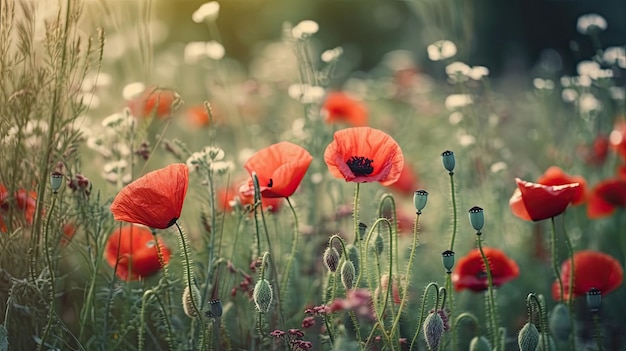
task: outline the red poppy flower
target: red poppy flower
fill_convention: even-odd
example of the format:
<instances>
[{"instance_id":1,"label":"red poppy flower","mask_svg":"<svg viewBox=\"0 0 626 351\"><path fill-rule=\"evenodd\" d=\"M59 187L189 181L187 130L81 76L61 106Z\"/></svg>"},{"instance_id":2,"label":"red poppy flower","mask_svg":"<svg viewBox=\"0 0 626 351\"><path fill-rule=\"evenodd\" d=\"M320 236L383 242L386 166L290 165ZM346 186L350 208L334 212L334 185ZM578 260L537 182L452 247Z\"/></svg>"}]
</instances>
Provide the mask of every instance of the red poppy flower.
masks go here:
<instances>
[{"instance_id":1,"label":"red poppy flower","mask_svg":"<svg viewBox=\"0 0 626 351\"><path fill-rule=\"evenodd\" d=\"M15 199L17 208L23 212L27 224L31 225L33 221L36 209L36 205L37 193L33 191L27 191L23 189L19 189L15 194Z\"/></svg>"},{"instance_id":2,"label":"red poppy flower","mask_svg":"<svg viewBox=\"0 0 626 351\"><path fill-rule=\"evenodd\" d=\"M254 190L250 180L244 182L226 189L221 189L217 191L218 204L221 209L228 212L233 211L237 206L250 207L254 205ZM278 212L283 202L283 198L272 198L262 197L261 200L263 209L268 210L273 213Z\"/></svg>"},{"instance_id":3,"label":"red poppy flower","mask_svg":"<svg viewBox=\"0 0 626 351\"><path fill-rule=\"evenodd\" d=\"M188 169L185 164L179 163L170 165L164 168L148 173L124 187L115 198L110 208L116 220L142 224L152 228L164 229L173 225L180 216L188 185Z\"/></svg>"},{"instance_id":4,"label":"red poppy flower","mask_svg":"<svg viewBox=\"0 0 626 351\"><path fill-rule=\"evenodd\" d=\"M544 219L551 218L563 213L574 197L581 185L577 183L550 186L546 185L529 182L516 178L516 182L518 187L509 201L509 204L514 215L526 220L539 221Z\"/></svg>"},{"instance_id":5,"label":"red poppy flower","mask_svg":"<svg viewBox=\"0 0 626 351\"><path fill-rule=\"evenodd\" d=\"M623 159L626 159L626 121L622 120L619 120L615 123L614 128L609 137L609 141L612 147L617 153L621 155Z\"/></svg>"},{"instance_id":6,"label":"red poppy flower","mask_svg":"<svg viewBox=\"0 0 626 351\"><path fill-rule=\"evenodd\" d=\"M603 165L608 155L609 148L610 144L609 138L605 135L599 135L596 136L591 145L581 145L577 148L577 152L580 159L583 159L586 164L593 166L599 166Z\"/></svg>"},{"instance_id":7,"label":"red poppy flower","mask_svg":"<svg viewBox=\"0 0 626 351\"><path fill-rule=\"evenodd\" d=\"M396 141L389 135L379 130L368 127L355 127L337 131L334 135L334 139L325 150L324 159L331 174L338 178L343 178L347 181L362 183L378 181L385 186L392 184L399 179L404 165L404 159L402 151Z\"/></svg>"},{"instance_id":8,"label":"red poppy flower","mask_svg":"<svg viewBox=\"0 0 626 351\"><path fill-rule=\"evenodd\" d=\"M416 173L411 165L405 160L403 168L397 181L387 186L394 191L403 195L409 196L413 196L414 192L419 189L418 182L418 178Z\"/></svg>"},{"instance_id":9,"label":"red poppy flower","mask_svg":"<svg viewBox=\"0 0 626 351\"><path fill-rule=\"evenodd\" d=\"M202 104L189 107L185 112L186 117L190 124L195 127L208 127L211 122L210 117L204 105ZM213 123L215 124L217 123L215 109L212 105L212 111Z\"/></svg>"},{"instance_id":10,"label":"red poppy flower","mask_svg":"<svg viewBox=\"0 0 626 351\"><path fill-rule=\"evenodd\" d=\"M104 258L113 269L117 265L117 276L123 280L138 280L149 276L159 271L162 268L158 255L155 238L150 229L142 226L132 225L127 225L117 229L109 237L105 247ZM170 251L159 237L158 244L162 252L164 264L168 263L171 255Z\"/></svg>"},{"instance_id":11,"label":"red poppy flower","mask_svg":"<svg viewBox=\"0 0 626 351\"><path fill-rule=\"evenodd\" d=\"M574 253L574 285L572 292L574 297L585 296L590 289L595 288L599 290L603 296L618 288L622 284L623 278L623 268L619 261L611 256L601 252L588 250L584 250ZM562 263L561 270L561 277L563 285L563 300L569 300L569 280L571 269L570 259L568 259ZM559 300L559 285L557 280L552 284L552 295L555 300Z\"/></svg>"},{"instance_id":12,"label":"red poppy flower","mask_svg":"<svg viewBox=\"0 0 626 351\"><path fill-rule=\"evenodd\" d=\"M484 263L480 252L477 248L472 250L465 256L460 259L455 267L451 278L454 284L455 290L459 291L464 289L468 289L477 292L483 291L488 289L488 280ZM518 277L519 273L518 265L501 250L487 247L482 248L488 260L491 273L493 286L498 287L505 283Z\"/></svg>"},{"instance_id":13,"label":"red poppy flower","mask_svg":"<svg viewBox=\"0 0 626 351\"><path fill-rule=\"evenodd\" d=\"M618 178L604 180L597 184L592 190L588 198L587 209L587 214L589 218L594 219L605 217L610 215L615 211L617 207L626 207L626 179Z\"/></svg>"},{"instance_id":14,"label":"red poppy flower","mask_svg":"<svg viewBox=\"0 0 626 351\"><path fill-rule=\"evenodd\" d=\"M156 87L150 87L129 102L128 105L132 115L138 118L147 118L153 116L159 119L163 119L171 116L182 103L182 99L180 97L175 91L168 89L164 89Z\"/></svg>"},{"instance_id":15,"label":"red poppy flower","mask_svg":"<svg viewBox=\"0 0 626 351\"><path fill-rule=\"evenodd\" d=\"M61 239L61 244L62 246L66 246L70 243L76 232L76 227L73 223L69 222L68 222L64 224L63 223L62 229L63 235Z\"/></svg>"},{"instance_id":16,"label":"red poppy flower","mask_svg":"<svg viewBox=\"0 0 626 351\"><path fill-rule=\"evenodd\" d=\"M293 194L301 182L312 160L312 156L303 148L297 145L287 142L280 142L258 151L245 163L244 167L251 175L254 171L258 178L261 194L264 197L272 198L281 197L288 197Z\"/></svg>"},{"instance_id":17,"label":"red poppy flower","mask_svg":"<svg viewBox=\"0 0 626 351\"><path fill-rule=\"evenodd\" d=\"M345 122L355 127L362 126L366 126L368 123L368 115L366 107L362 102L354 98L343 92L329 92L322 106L322 113L324 116L327 123Z\"/></svg>"},{"instance_id":18,"label":"red poppy flower","mask_svg":"<svg viewBox=\"0 0 626 351\"><path fill-rule=\"evenodd\" d=\"M8 210L8 204L6 200L8 196L8 192L6 188L3 184L0 184L0 232L6 232L8 229L2 215L4 212Z\"/></svg>"},{"instance_id":19,"label":"red poppy flower","mask_svg":"<svg viewBox=\"0 0 626 351\"><path fill-rule=\"evenodd\" d=\"M587 191L587 184L585 179L581 176L571 176L565 173L560 167L552 166L547 169L542 176L538 179L536 183L549 186L570 184L574 183L578 183L580 186L576 188L572 201L572 205L579 205L584 202Z\"/></svg>"}]
</instances>

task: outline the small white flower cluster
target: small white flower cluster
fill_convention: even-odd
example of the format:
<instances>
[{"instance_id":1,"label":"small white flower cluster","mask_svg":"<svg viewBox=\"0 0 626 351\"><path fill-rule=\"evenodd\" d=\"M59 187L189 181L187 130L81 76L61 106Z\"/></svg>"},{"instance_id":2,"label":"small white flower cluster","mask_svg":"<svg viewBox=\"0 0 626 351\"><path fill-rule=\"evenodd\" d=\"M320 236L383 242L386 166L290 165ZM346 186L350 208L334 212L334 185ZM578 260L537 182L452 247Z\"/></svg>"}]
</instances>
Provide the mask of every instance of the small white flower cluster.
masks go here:
<instances>
[{"instance_id":1,"label":"small white flower cluster","mask_svg":"<svg viewBox=\"0 0 626 351\"><path fill-rule=\"evenodd\" d=\"M17 143L20 139L25 146L34 148L41 146L45 134L48 130L48 123L43 120L29 120L24 127L20 129L18 126L12 126L2 138L2 144L8 144Z\"/></svg>"},{"instance_id":2,"label":"small white flower cluster","mask_svg":"<svg viewBox=\"0 0 626 351\"><path fill-rule=\"evenodd\" d=\"M188 43L185 47L184 52L184 62L187 64L193 64L198 62L201 58L206 57L215 60L220 60L224 57L225 53L225 48L219 42L215 41L196 41Z\"/></svg>"},{"instance_id":3,"label":"small white flower cluster","mask_svg":"<svg viewBox=\"0 0 626 351\"><path fill-rule=\"evenodd\" d=\"M601 16L592 12L591 14L586 14L579 17L577 21L577 28L578 32L582 34L587 35L591 34L593 30L603 31L607 29L607 21Z\"/></svg>"},{"instance_id":4,"label":"small white flower cluster","mask_svg":"<svg viewBox=\"0 0 626 351\"><path fill-rule=\"evenodd\" d=\"M319 24L317 22L310 20L305 20L300 22L292 28L291 33L294 38L302 40L308 39L309 37L318 32L319 28Z\"/></svg>"},{"instance_id":5,"label":"small white flower cluster","mask_svg":"<svg viewBox=\"0 0 626 351\"><path fill-rule=\"evenodd\" d=\"M439 40L427 46L427 52L428 56L431 61L439 61L447 59L455 56L457 52L457 48L455 44L451 41L447 40Z\"/></svg>"},{"instance_id":6,"label":"small white flower cluster","mask_svg":"<svg viewBox=\"0 0 626 351\"><path fill-rule=\"evenodd\" d=\"M444 103L445 106L448 110L453 111L460 109L473 103L472 95L467 94L452 94L447 96Z\"/></svg>"},{"instance_id":7,"label":"small white flower cluster","mask_svg":"<svg viewBox=\"0 0 626 351\"><path fill-rule=\"evenodd\" d=\"M320 57L323 62L328 63L335 61L337 61L343 54L343 48L341 47L335 47L337 48L327 50L322 53Z\"/></svg>"},{"instance_id":8,"label":"small white flower cluster","mask_svg":"<svg viewBox=\"0 0 626 351\"><path fill-rule=\"evenodd\" d=\"M288 95L292 98L298 100L303 103L307 104L319 102L324 98L326 92L324 88L320 86L314 86L307 84L291 84L288 89Z\"/></svg>"},{"instance_id":9,"label":"small white flower cluster","mask_svg":"<svg viewBox=\"0 0 626 351\"><path fill-rule=\"evenodd\" d=\"M489 75L489 71L487 67L481 66L475 66L471 67L463 62L457 61L446 66L445 71L448 76L449 81L453 84L467 81L469 79L475 80L477 81Z\"/></svg>"},{"instance_id":10,"label":"small white flower cluster","mask_svg":"<svg viewBox=\"0 0 626 351\"><path fill-rule=\"evenodd\" d=\"M113 184L121 183L121 185L125 185L129 183L132 179L130 172L126 172L128 165L127 161L120 159L121 160L113 161L109 162L104 165L102 173L102 177L107 181Z\"/></svg>"},{"instance_id":11,"label":"small white flower cluster","mask_svg":"<svg viewBox=\"0 0 626 351\"><path fill-rule=\"evenodd\" d=\"M224 161L225 154L224 151L220 148L212 146L206 146L200 152L195 152L185 161L190 171L193 171L203 167L209 169L210 171L219 175L223 175L229 173L234 167L234 163L231 161Z\"/></svg>"},{"instance_id":12,"label":"small white flower cluster","mask_svg":"<svg viewBox=\"0 0 626 351\"><path fill-rule=\"evenodd\" d=\"M211 1L201 5L192 15L193 22L197 23L201 23L205 21L215 21L219 14L220 6L217 1Z\"/></svg>"}]
</instances>

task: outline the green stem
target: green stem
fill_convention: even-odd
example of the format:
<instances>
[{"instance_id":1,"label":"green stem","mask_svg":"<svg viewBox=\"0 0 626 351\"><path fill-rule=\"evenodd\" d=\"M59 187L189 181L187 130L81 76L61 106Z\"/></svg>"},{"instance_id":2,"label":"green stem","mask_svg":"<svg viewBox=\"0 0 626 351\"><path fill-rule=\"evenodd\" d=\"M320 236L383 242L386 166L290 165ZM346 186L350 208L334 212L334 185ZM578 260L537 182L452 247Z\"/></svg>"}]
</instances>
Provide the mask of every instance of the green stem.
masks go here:
<instances>
[{"instance_id":1,"label":"green stem","mask_svg":"<svg viewBox=\"0 0 626 351\"><path fill-rule=\"evenodd\" d=\"M50 277L50 288L49 305L48 320L38 347L39 351L43 350L44 345L47 338L52 327L52 320L55 313L56 313L55 308L55 273L50 252L52 248L49 241L49 225L57 198L56 192L53 196L52 202L46 221L44 235L44 248L46 261Z\"/></svg>"},{"instance_id":2,"label":"green stem","mask_svg":"<svg viewBox=\"0 0 626 351\"><path fill-rule=\"evenodd\" d=\"M450 179L451 195L453 215L453 226L451 239L449 249L450 251L454 251L454 247L455 239L457 231L457 225L458 219L456 199L455 190L454 176L454 172L449 172Z\"/></svg>"},{"instance_id":3,"label":"green stem","mask_svg":"<svg viewBox=\"0 0 626 351\"><path fill-rule=\"evenodd\" d=\"M405 276L405 284L403 294L398 311L395 319L392 324L391 331L392 336L399 324L400 317L407 299L408 294L408 290L411 277L412 267L415 254L416 247L418 246L418 229L420 216L420 212L416 212L416 217L414 229L412 246L408 264L407 265ZM390 290L392 286L388 285L388 290Z\"/></svg>"},{"instance_id":4,"label":"green stem","mask_svg":"<svg viewBox=\"0 0 626 351\"><path fill-rule=\"evenodd\" d=\"M482 241L481 236L482 234L479 230L476 234L476 238L477 244L483 260L483 263L485 266L488 282L488 288L487 292L488 296L489 317L491 329L490 332L490 336L492 345L498 345L497 317L497 313L494 295L494 291L491 268L487 257L484 252L482 245Z\"/></svg>"},{"instance_id":5,"label":"green stem","mask_svg":"<svg viewBox=\"0 0 626 351\"><path fill-rule=\"evenodd\" d=\"M421 301L420 313L418 321L418 325L415 333L410 345L410 350L414 350L413 346L419 335L422 328L422 324L424 320L424 315L426 303L426 300L428 296L428 292L431 288L435 288L436 296L436 305L438 304L439 296L439 290L438 285L434 282L430 282L424 290Z\"/></svg>"},{"instance_id":6,"label":"green stem","mask_svg":"<svg viewBox=\"0 0 626 351\"><path fill-rule=\"evenodd\" d=\"M594 337L598 350L599 351L604 351L603 342L602 327L600 323L600 321L599 312L593 312Z\"/></svg>"},{"instance_id":7,"label":"green stem","mask_svg":"<svg viewBox=\"0 0 626 351\"><path fill-rule=\"evenodd\" d=\"M572 322L572 330L575 331L571 333L569 338L571 350L576 350L576 339L575 334L576 327L575 310L573 302L574 273L575 272L574 259L574 253L572 244L564 224L563 226L563 231L566 245L570 262L570 272L568 286L568 297L567 302L570 313L570 317Z\"/></svg>"},{"instance_id":8,"label":"green stem","mask_svg":"<svg viewBox=\"0 0 626 351\"><path fill-rule=\"evenodd\" d=\"M551 229L552 227L551 236L551 259L553 271L556 277L558 283L559 289L559 301L563 301L563 285L562 278L560 274L560 271L558 267L558 262L556 242L556 230L555 219L553 216L551 219Z\"/></svg>"},{"instance_id":9,"label":"green stem","mask_svg":"<svg viewBox=\"0 0 626 351\"><path fill-rule=\"evenodd\" d=\"M359 257L364 258L364 250L362 242L362 238L360 238L359 232L358 219L359 207L359 203L360 183L356 183L355 188L353 204L353 228L355 237L354 240L358 247L359 253ZM361 277L364 265L360 265L361 268L358 273L356 282L355 287L357 287Z\"/></svg>"},{"instance_id":10,"label":"green stem","mask_svg":"<svg viewBox=\"0 0 626 351\"><path fill-rule=\"evenodd\" d=\"M284 275L283 274L281 285L281 290L283 294L286 294L287 289L287 285L289 281L291 271L291 267L296 253L298 242L299 234L299 230L298 217L294 207L288 196L286 199L288 203L294 218L294 227L292 245L290 256L288 260ZM284 295L282 299L284 301L285 297Z\"/></svg>"},{"instance_id":11,"label":"green stem","mask_svg":"<svg viewBox=\"0 0 626 351\"><path fill-rule=\"evenodd\" d=\"M464 319L468 319L472 321L473 325L473 330L475 334L475 335L479 335L480 325L479 321L475 315L469 312L463 312L456 317L454 321L454 325L459 325L460 322Z\"/></svg>"}]
</instances>

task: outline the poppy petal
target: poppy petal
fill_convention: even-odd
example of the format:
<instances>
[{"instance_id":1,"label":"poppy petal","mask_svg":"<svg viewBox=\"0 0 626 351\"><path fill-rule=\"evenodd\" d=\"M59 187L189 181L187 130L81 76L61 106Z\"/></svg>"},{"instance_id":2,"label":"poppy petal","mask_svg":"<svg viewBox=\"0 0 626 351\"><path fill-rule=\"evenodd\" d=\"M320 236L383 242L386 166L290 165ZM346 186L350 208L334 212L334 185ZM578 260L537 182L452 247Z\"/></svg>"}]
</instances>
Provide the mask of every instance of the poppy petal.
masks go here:
<instances>
[{"instance_id":1,"label":"poppy petal","mask_svg":"<svg viewBox=\"0 0 626 351\"><path fill-rule=\"evenodd\" d=\"M533 221L537 221L554 217L564 212L567 207L572 200L576 190L580 185L577 183L554 186L548 186L526 181L516 178L516 182L521 195L524 206L530 217Z\"/></svg>"},{"instance_id":2,"label":"poppy petal","mask_svg":"<svg viewBox=\"0 0 626 351\"><path fill-rule=\"evenodd\" d=\"M365 105L360 101L343 92L330 92L327 96L322 106L322 113L326 122L329 123L345 122L355 127L362 126L366 126L368 123L368 114Z\"/></svg>"},{"instance_id":3,"label":"poppy petal","mask_svg":"<svg viewBox=\"0 0 626 351\"><path fill-rule=\"evenodd\" d=\"M567 174L560 168L556 166L550 166L544 173L536 182L536 183L550 186L561 185L576 183L580 185L576 190L573 197L572 201L572 205L578 205L584 202L585 200L587 189L587 182L583 177L579 176L571 176Z\"/></svg>"},{"instance_id":4,"label":"poppy petal","mask_svg":"<svg viewBox=\"0 0 626 351\"><path fill-rule=\"evenodd\" d=\"M116 220L145 225L152 228L165 229L172 225L180 216L188 185L188 169L185 164L177 163L146 174L123 188L115 198L110 208Z\"/></svg>"},{"instance_id":5,"label":"poppy petal","mask_svg":"<svg viewBox=\"0 0 626 351\"><path fill-rule=\"evenodd\" d=\"M595 288L601 291L603 296L617 289L623 283L623 268L619 261L611 256L601 252L589 250L583 250L574 253L574 286L572 292L575 297L585 296L590 289ZM568 259L562 263L561 270L561 277L563 285L563 300L569 299L569 279L571 272L571 261ZM559 286L556 280L552 287L553 298L560 301Z\"/></svg>"},{"instance_id":6,"label":"poppy petal","mask_svg":"<svg viewBox=\"0 0 626 351\"><path fill-rule=\"evenodd\" d=\"M467 289L477 292L483 291L488 288L488 280L486 275L484 262L480 250L476 248L472 250L465 256L460 259L455 268L451 276L456 291ZM492 276L492 282L495 287L498 287L509 281L514 279L519 276L519 268L515 261L511 259L502 251L498 249L483 246L483 250L488 260Z\"/></svg>"}]
</instances>

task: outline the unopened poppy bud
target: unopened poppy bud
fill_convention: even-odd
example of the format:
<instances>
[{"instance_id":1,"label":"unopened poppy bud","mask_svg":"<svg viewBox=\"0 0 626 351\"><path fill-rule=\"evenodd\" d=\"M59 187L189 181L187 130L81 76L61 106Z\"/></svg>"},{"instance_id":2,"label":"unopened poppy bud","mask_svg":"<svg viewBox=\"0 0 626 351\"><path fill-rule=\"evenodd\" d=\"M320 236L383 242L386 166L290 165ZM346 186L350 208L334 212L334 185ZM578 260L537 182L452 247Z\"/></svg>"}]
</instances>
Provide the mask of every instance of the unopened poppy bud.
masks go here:
<instances>
[{"instance_id":1,"label":"unopened poppy bud","mask_svg":"<svg viewBox=\"0 0 626 351\"><path fill-rule=\"evenodd\" d=\"M519 332L518 337L518 344L520 351L535 351L539 342L539 338L540 336L538 331L535 325L531 323L526 323Z\"/></svg>"},{"instance_id":2,"label":"unopened poppy bud","mask_svg":"<svg viewBox=\"0 0 626 351\"><path fill-rule=\"evenodd\" d=\"M556 343L553 337L550 335L546 333L540 333L539 339L537 347L534 351L553 351L557 350ZM543 343L545 337L547 337L547 348L544 347L544 341Z\"/></svg>"},{"instance_id":3,"label":"unopened poppy bud","mask_svg":"<svg viewBox=\"0 0 626 351\"><path fill-rule=\"evenodd\" d=\"M489 341L483 336L475 336L470 342L469 351L491 351L492 347Z\"/></svg>"},{"instance_id":4,"label":"unopened poppy bud","mask_svg":"<svg viewBox=\"0 0 626 351\"><path fill-rule=\"evenodd\" d=\"M442 158L442 162L445 169L452 174L454 170L455 166L455 157L453 152L448 150L446 150L441 154Z\"/></svg>"},{"instance_id":5,"label":"unopened poppy bud","mask_svg":"<svg viewBox=\"0 0 626 351\"><path fill-rule=\"evenodd\" d=\"M454 265L455 261L455 254L453 251L447 250L442 253L442 257L443 265L446 270L447 273L451 273L451 271Z\"/></svg>"},{"instance_id":6,"label":"unopened poppy bud","mask_svg":"<svg viewBox=\"0 0 626 351\"><path fill-rule=\"evenodd\" d=\"M265 278L257 282L254 288L253 293L253 300L255 304L258 311L263 312L268 312L270 308L272 302L273 296L273 292L269 282Z\"/></svg>"},{"instance_id":7,"label":"unopened poppy bud","mask_svg":"<svg viewBox=\"0 0 626 351\"><path fill-rule=\"evenodd\" d=\"M357 247L351 244L350 244L346 246L347 255L348 259L352 262L355 269L355 274L359 274L360 266L359 251Z\"/></svg>"},{"instance_id":8,"label":"unopened poppy bud","mask_svg":"<svg viewBox=\"0 0 626 351\"><path fill-rule=\"evenodd\" d=\"M329 270L330 272L334 272L337 270L340 257L338 251L333 247L328 247L325 251L323 255L323 259L324 263Z\"/></svg>"},{"instance_id":9,"label":"unopened poppy bud","mask_svg":"<svg viewBox=\"0 0 626 351\"><path fill-rule=\"evenodd\" d=\"M470 223L474 229L479 233L482 229L484 225L484 210L477 206L473 206L469 211L469 219Z\"/></svg>"},{"instance_id":10,"label":"unopened poppy bud","mask_svg":"<svg viewBox=\"0 0 626 351\"><path fill-rule=\"evenodd\" d=\"M50 177L50 181L52 192L56 194L60 188L63 182L63 177L62 173L55 171L53 172L52 172Z\"/></svg>"},{"instance_id":11,"label":"unopened poppy bud","mask_svg":"<svg viewBox=\"0 0 626 351\"><path fill-rule=\"evenodd\" d=\"M220 318L221 317L223 312L223 308L222 303L220 299L214 299L209 301L209 309L210 317L216 318Z\"/></svg>"},{"instance_id":12,"label":"unopened poppy bud","mask_svg":"<svg viewBox=\"0 0 626 351\"><path fill-rule=\"evenodd\" d=\"M424 330L425 340L430 351L431 350L436 350L438 347L442 337L444 330L444 325L443 321L441 317L438 313L431 312L424 321L423 332Z\"/></svg>"},{"instance_id":13,"label":"unopened poppy bud","mask_svg":"<svg viewBox=\"0 0 626 351\"><path fill-rule=\"evenodd\" d=\"M587 292L586 297L588 307L591 312L598 312L601 305L602 298L601 291L596 288L592 288Z\"/></svg>"},{"instance_id":14,"label":"unopened poppy bud","mask_svg":"<svg viewBox=\"0 0 626 351\"><path fill-rule=\"evenodd\" d=\"M359 239L361 240L365 238L366 228L367 230L367 225L364 223L360 222L358 225L358 229Z\"/></svg>"},{"instance_id":15,"label":"unopened poppy bud","mask_svg":"<svg viewBox=\"0 0 626 351\"><path fill-rule=\"evenodd\" d=\"M186 285L184 291L183 289L182 301L184 313L190 318L196 318L196 310L194 307L194 301L197 309L200 305L200 291L196 286L192 284L190 291L189 285ZM193 297L193 302L191 301Z\"/></svg>"},{"instance_id":16,"label":"unopened poppy bud","mask_svg":"<svg viewBox=\"0 0 626 351\"><path fill-rule=\"evenodd\" d=\"M548 326L549 324L549 329L557 340L562 341L568 340L572 327L572 322L569 310L567 306L563 303L559 303L551 310Z\"/></svg>"},{"instance_id":17,"label":"unopened poppy bud","mask_svg":"<svg viewBox=\"0 0 626 351\"><path fill-rule=\"evenodd\" d=\"M424 190L418 190L414 192L414 198L413 196L414 205L416 209L418 214L421 214L421 212L425 207L427 203L428 196L428 192Z\"/></svg>"},{"instance_id":18,"label":"unopened poppy bud","mask_svg":"<svg viewBox=\"0 0 626 351\"><path fill-rule=\"evenodd\" d=\"M343 265L342 264L340 275L341 273L341 280L343 285L346 290L350 290L354 287L355 269L354 265L353 264L350 260L346 260Z\"/></svg>"}]
</instances>

